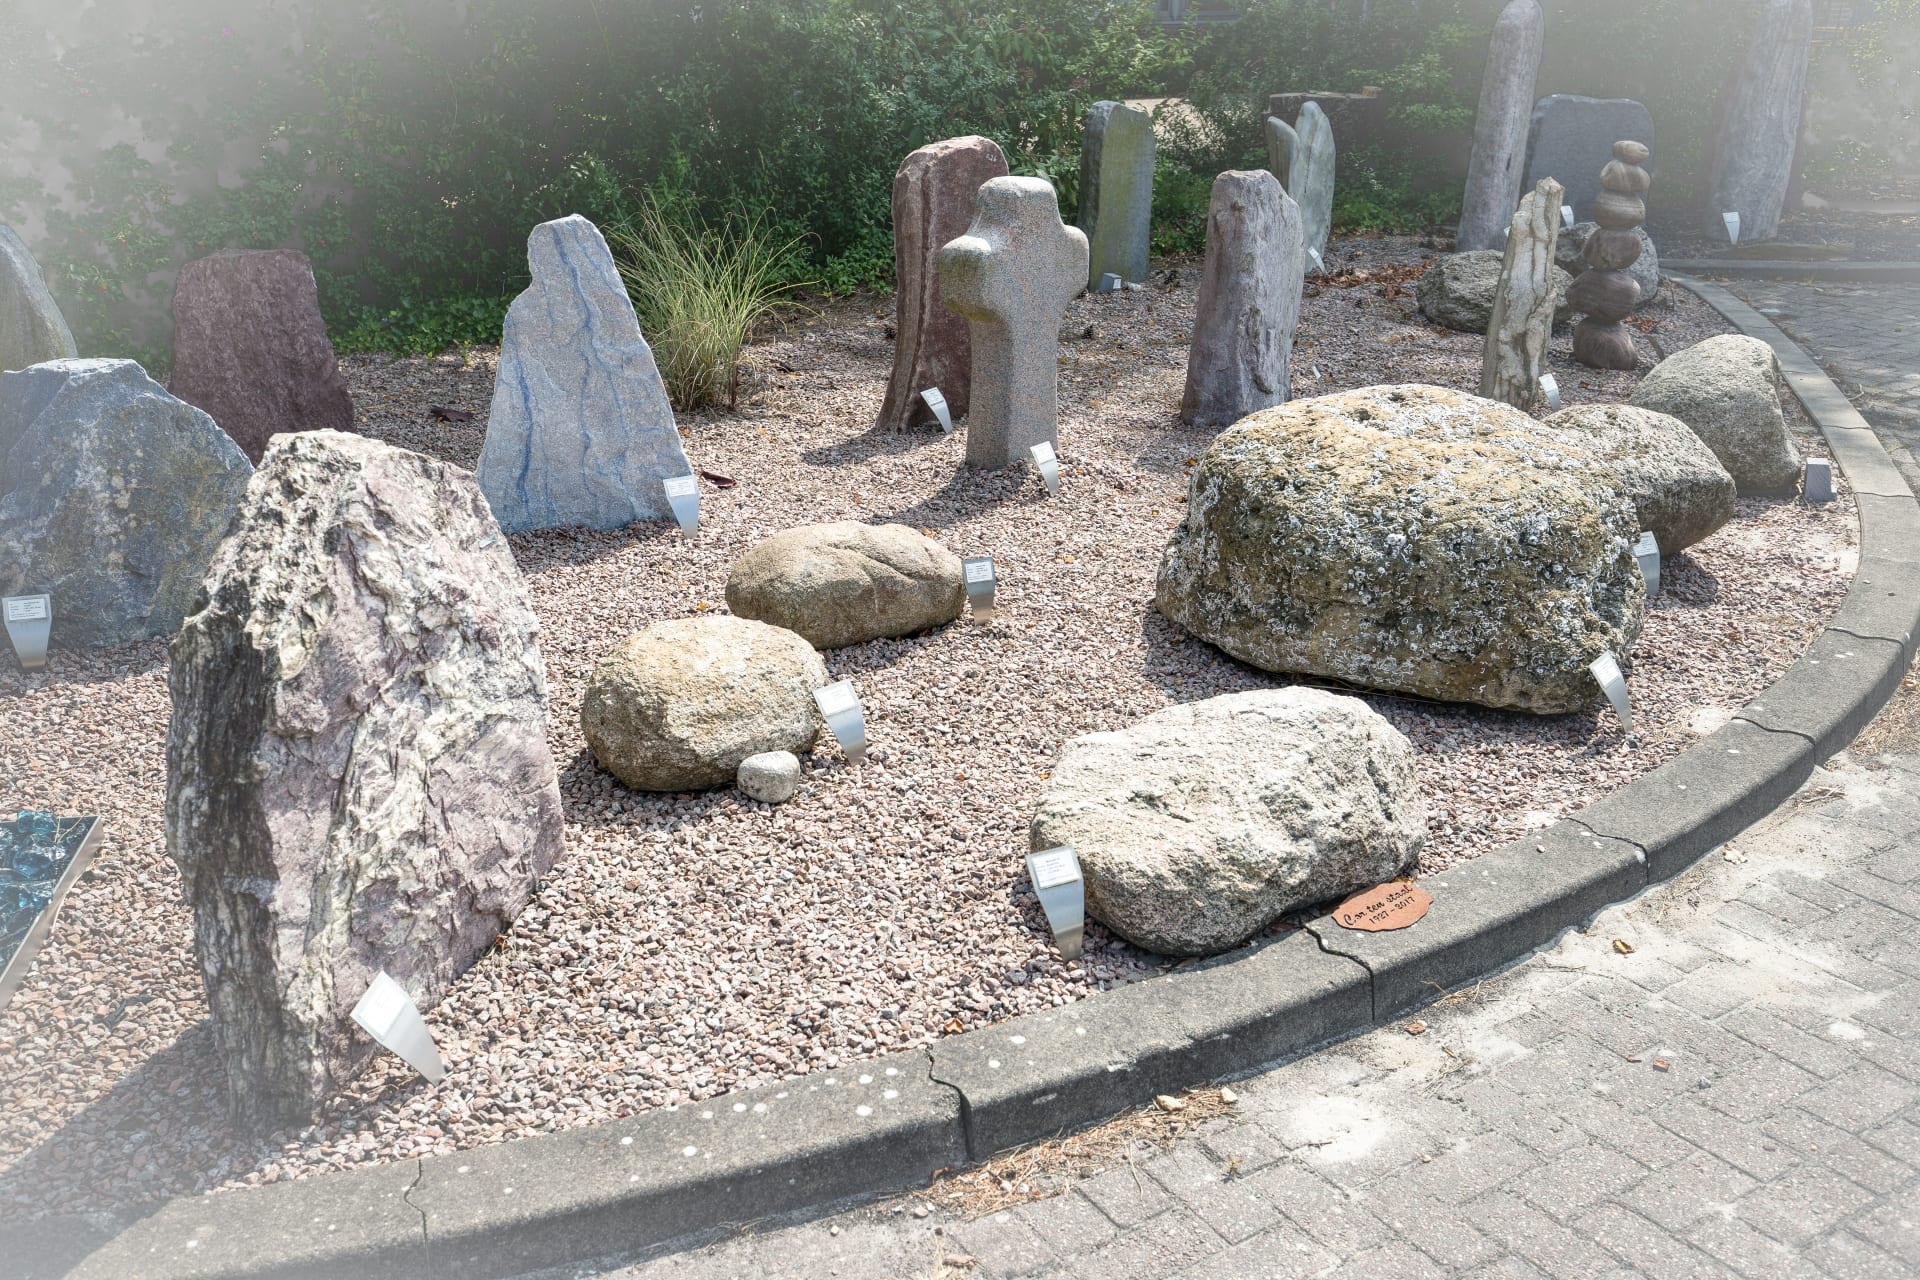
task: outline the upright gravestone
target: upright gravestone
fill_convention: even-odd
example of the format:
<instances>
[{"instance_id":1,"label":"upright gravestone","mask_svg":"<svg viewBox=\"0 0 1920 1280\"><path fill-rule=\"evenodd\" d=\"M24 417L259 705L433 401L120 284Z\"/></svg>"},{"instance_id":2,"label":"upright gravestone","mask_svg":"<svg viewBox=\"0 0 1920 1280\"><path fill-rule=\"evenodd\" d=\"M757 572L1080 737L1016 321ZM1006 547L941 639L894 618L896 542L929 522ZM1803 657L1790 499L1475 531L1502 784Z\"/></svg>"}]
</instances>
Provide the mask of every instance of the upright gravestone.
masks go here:
<instances>
[{"instance_id":1,"label":"upright gravestone","mask_svg":"<svg viewBox=\"0 0 1920 1280\"><path fill-rule=\"evenodd\" d=\"M178 273L173 294L174 363L168 386L172 394L207 412L256 464L274 434L323 429L354 431L353 405L320 314L314 273L306 255L294 250L221 253L185 264Z\"/></svg>"},{"instance_id":2,"label":"upright gravestone","mask_svg":"<svg viewBox=\"0 0 1920 1280\"><path fill-rule=\"evenodd\" d=\"M206 413L171 396L131 360L74 359L47 362L0 375L0 596L47 593L54 597L52 641L65 646L107 645L172 634L193 606L203 577L253 470L245 455Z\"/></svg>"},{"instance_id":3,"label":"upright gravestone","mask_svg":"<svg viewBox=\"0 0 1920 1280\"><path fill-rule=\"evenodd\" d=\"M1059 327L1066 305L1082 290L1087 280L1088 242L1082 231L1061 224L1055 190L1043 178L1007 177L990 180L979 189L975 216L966 234L942 247L939 266L943 301L969 321L973 355L971 401L967 429L967 463L980 468L1001 468L1026 458L1033 444L1057 444L1057 379Z\"/></svg>"},{"instance_id":4,"label":"upright gravestone","mask_svg":"<svg viewBox=\"0 0 1920 1280\"><path fill-rule=\"evenodd\" d=\"M1308 102L1302 108L1294 128L1296 138L1289 164L1290 178L1286 185L1287 193L1299 204L1302 214L1304 248L1310 258L1323 259L1330 229L1336 177L1336 149L1331 124L1317 103Z\"/></svg>"},{"instance_id":5,"label":"upright gravestone","mask_svg":"<svg viewBox=\"0 0 1920 1280\"><path fill-rule=\"evenodd\" d=\"M1480 395L1526 411L1530 410L1536 394L1558 299L1554 269L1556 241L1561 224L1562 187L1549 177L1523 198L1512 219L1484 349Z\"/></svg>"},{"instance_id":6,"label":"upright gravestone","mask_svg":"<svg viewBox=\"0 0 1920 1280\"><path fill-rule=\"evenodd\" d=\"M964 233L973 213L976 192L984 182L1010 172L1001 147L986 137L970 136L931 143L908 154L896 174L891 192L896 280L895 354L893 368L877 423L882 429L903 430L928 411L919 396L926 390L939 387L953 417L968 413L971 351L966 320L940 304L937 258L942 245Z\"/></svg>"},{"instance_id":7,"label":"upright gravestone","mask_svg":"<svg viewBox=\"0 0 1920 1280\"><path fill-rule=\"evenodd\" d=\"M1286 402L1290 393L1290 350L1299 312L1304 270L1303 229L1300 208L1269 171L1254 170L1222 172L1213 183L1208 219L1205 266L1199 289L1181 416L1189 425L1227 425L1254 411Z\"/></svg>"},{"instance_id":8,"label":"upright gravestone","mask_svg":"<svg viewBox=\"0 0 1920 1280\"><path fill-rule=\"evenodd\" d=\"M1528 120L1544 43L1544 15L1537 0L1509 0L1495 25L1483 78L1457 240L1459 252L1499 248L1501 231L1506 228L1520 194Z\"/></svg>"},{"instance_id":9,"label":"upright gravestone","mask_svg":"<svg viewBox=\"0 0 1920 1280\"><path fill-rule=\"evenodd\" d=\"M41 362L74 358L78 354L75 341L45 282L38 264L17 234L9 227L0 223L0 372L22 369Z\"/></svg>"},{"instance_id":10,"label":"upright gravestone","mask_svg":"<svg viewBox=\"0 0 1920 1280\"><path fill-rule=\"evenodd\" d=\"M1739 213L1741 240L1768 240L1777 235L1782 208L1791 178L1808 72L1812 30L1811 0L1762 0L1746 55L1724 92L1721 122L1713 153L1705 226L1717 237L1725 235L1724 213Z\"/></svg>"},{"instance_id":11,"label":"upright gravestone","mask_svg":"<svg viewBox=\"0 0 1920 1280\"><path fill-rule=\"evenodd\" d=\"M1655 141L1654 123L1645 105L1626 98L1601 99L1576 95L1551 95L1541 99L1532 113L1527 145L1525 183L1530 187L1549 177L1559 182L1565 190L1564 202L1574 209L1577 222L1590 221L1601 190L1597 175L1609 161L1615 141L1630 140L1643 144L1651 154Z\"/></svg>"},{"instance_id":12,"label":"upright gravestone","mask_svg":"<svg viewBox=\"0 0 1920 1280\"><path fill-rule=\"evenodd\" d=\"M205 602L183 625L171 648L166 839L194 915L197 952L235 1115L265 1128L308 1123L376 1051L349 1016L378 973L390 973L423 1010L495 942L563 852L563 815L548 739L548 698L535 618L510 550L472 476L457 467L356 435L313 431L274 439L207 574Z\"/></svg>"},{"instance_id":13,"label":"upright gravestone","mask_svg":"<svg viewBox=\"0 0 1920 1280\"><path fill-rule=\"evenodd\" d=\"M1644 195L1650 189L1651 177L1641 165L1649 150L1637 141L1623 140L1614 145L1613 156L1601 173L1602 193L1594 206L1598 228L1587 240L1582 252L1588 268L1568 289L1567 302L1575 310L1587 313L1574 330L1573 355L1589 367L1630 371L1637 367L1638 355L1632 336L1623 323L1640 299L1640 285L1629 272L1641 253L1640 225L1646 214Z\"/></svg>"},{"instance_id":14,"label":"upright gravestone","mask_svg":"<svg viewBox=\"0 0 1920 1280\"><path fill-rule=\"evenodd\" d=\"M1088 288L1096 286L1103 274L1112 273L1127 281L1144 281L1148 268L1154 164L1153 122L1150 112L1113 101L1096 102L1086 114L1081 156L1077 226L1085 233L1089 246Z\"/></svg>"},{"instance_id":15,"label":"upright gravestone","mask_svg":"<svg viewBox=\"0 0 1920 1280\"><path fill-rule=\"evenodd\" d=\"M662 482L691 473L665 388L605 239L593 222L575 215L538 225L527 241L532 283L512 304L507 314L488 425L476 473L501 529L511 532L569 526L615 529L635 521L673 517Z\"/></svg>"},{"instance_id":16,"label":"upright gravestone","mask_svg":"<svg viewBox=\"0 0 1920 1280\"><path fill-rule=\"evenodd\" d=\"M1291 169L1294 155L1298 145L1298 136L1293 127L1281 117L1270 115L1263 120L1268 160L1268 170L1285 189L1292 180Z\"/></svg>"}]
</instances>

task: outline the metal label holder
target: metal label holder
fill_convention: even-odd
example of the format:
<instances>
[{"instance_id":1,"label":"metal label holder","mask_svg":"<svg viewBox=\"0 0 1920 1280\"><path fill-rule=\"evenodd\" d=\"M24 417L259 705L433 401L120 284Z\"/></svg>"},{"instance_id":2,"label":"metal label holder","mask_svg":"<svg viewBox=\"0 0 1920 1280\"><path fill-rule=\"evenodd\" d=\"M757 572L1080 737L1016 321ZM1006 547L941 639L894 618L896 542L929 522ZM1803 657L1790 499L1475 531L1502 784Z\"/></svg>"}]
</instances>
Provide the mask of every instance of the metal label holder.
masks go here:
<instances>
[{"instance_id":1,"label":"metal label holder","mask_svg":"<svg viewBox=\"0 0 1920 1280\"><path fill-rule=\"evenodd\" d=\"M103 841L104 825L100 817L90 815L66 820L86 824L85 830L78 833L78 841L47 902L26 932L14 953L0 972L0 1009L4 1009L31 969L38 952L50 933L56 917L67 893L90 864ZM74 833L69 833L64 839L71 840Z\"/></svg>"},{"instance_id":2,"label":"metal label holder","mask_svg":"<svg viewBox=\"0 0 1920 1280\"><path fill-rule=\"evenodd\" d=\"M382 970L351 1011L351 1018L378 1043L401 1058L432 1083L439 1083L446 1075L443 1060L416 1004L406 990Z\"/></svg>"},{"instance_id":3,"label":"metal label holder","mask_svg":"<svg viewBox=\"0 0 1920 1280\"><path fill-rule=\"evenodd\" d=\"M1833 502L1835 496L1831 463L1828 459L1811 458L1806 461L1802 492L1803 500L1810 504Z\"/></svg>"},{"instance_id":4,"label":"metal label holder","mask_svg":"<svg viewBox=\"0 0 1920 1280\"><path fill-rule=\"evenodd\" d=\"M942 391L935 386L922 391L919 396L936 418L944 434L951 434L954 428L949 405Z\"/></svg>"},{"instance_id":5,"label":"metal label holder","mask_svg":"<svg viewBox=\"0 0 1920 1280\"><path fill-rule=\"evenodd\" d=\"M993 558L987 556L963 559L962 564L964 589L975 622L986 622L995 612L997 578Z\"/></svg>"},{"instance_id":6,"label":"metal label holder","mask_svg":"<svg viewBox=\"0 0 1920 1280\"><path fill-rule=\"evenodd\" d=\"M1570 229L1575 225L1575 214L1573 206L1563 203L1560 207L1561 218L1565 228Z\"/></svg>"},{"instance_id":7,"label":"metal label holder","mask_svg":"<svg viewBox=\"0 0 1920 1280\"><path fill-rule=\"evenodd\" d=\"M1630 731L1633 726L1628 688L1615 655L1610 652L1604 652L1591 663L1589 669L1610 703L1623 728Z\"/></svg>"},{"instance_id":8,"label":"metal label holder","mask_svg":"<svg viewBox=\"0 0 1920 1280\"><path fill-rule=\"evenodd\" d=\"M699 523L700 503L697 477L693 475L663 478L662 482L665 495L674 515L684 534L690 536L697 531Z\"/></svg>"},{"instance_id":9,"label":"metal label holder","mask_svg":"<svg viewBox=\"0 0 1920 1280\"><path fill-rule=\"evenodd\" d=\"M1103 273L1095 290L1098 293L1111 293L1121 291L1124 282L1119 274L1110 273Z\"/></svg>"},{"instance_id":10,"label":"metal label holder","mask_svg":"<svg viewBox=\"0 0 1920 1280\"><path fill-rule=\"evenodd\" d=\"M1562 407L1562 398L1560 389L1555 376L1549 373L1541 376L1539 385L1548 405L1550 412L1559 412Z\"/></svg>"},{"instance_id":11,"label":"metal label holder","mask_svg":"<svg viewBox=\"0 0 1920 1280\"><path fill-rule=\"evenodd\" d=\"M815 701L830 730L850 763L863 763L868 744L863 712L857 692L850 680L842 680L819 689L814 692Z\"/></svg>"},{"instance_id":12,"label":"metal label holder","mask_svg":"<svg viewBox=\"0 0 1920 1280\"><path fill-rule=\"evenodd\" d=\"M1083 951L1085 910L1084 882L1076 850L1071 846L1061 846L1044 851L1029 852L1026 861L1029 875L1062 959L1072 960L1080 957Z\"/></svg>"},{"instance_id":13,"label":"metal label holder","mask_svg":"<svg viewBox=\"0 0 1920 1280\"><path fill-rule=\"evenodd\" d=\"M1325 266L1322 256L1318 250L1308 247L1306 254L1313 266L1314 272L1325 275Z\"/></svg>"},{"instance_id":14,"label":"metal label holder","mask_svg":"<svg viewBox=\"0 0 1920 1280\"><path fill-rule=\"evenodd\" d=\"M0 602L0 616L4 616L4 626L22 667L28 670L37 670L46 667L53 609L50 595L41 595L8 597Z\"/></svg>"},{"instance_id":15,"label":"metal label holder","mask_svg":"<svg viewBox=\"0 0 1920 1280\"><path fill-rule=\"evenodd\" d=\"M1646 584L1646 593L1649 598L1659 595L1661 580L1661 555L1655 534L1650 531L1643 531L1632 549Z\"/></svg>"},{"instance_id":16,"label":"metal label holder","mask_svg":"<svg viewBox=\"0 0 1920 1280\"><path fill-rule=\"evenodd\" d=\"M1044 441L1031 447L1030 453L1050 496L1058 492L1059 474L1058 462L1053 445Z\"/></svg>"},{"instance_id":17,"label":"metal label holder","mask_svg":"<svg viewBox=\"0 0 1920 1280\"><path fill-rule=\"evenodd\" d=\"M1736 211L1725 211L1722 216L1730 242L1737 245L1740 241L1741 223L1741 215Z\"/></svg>"}]
</instances>

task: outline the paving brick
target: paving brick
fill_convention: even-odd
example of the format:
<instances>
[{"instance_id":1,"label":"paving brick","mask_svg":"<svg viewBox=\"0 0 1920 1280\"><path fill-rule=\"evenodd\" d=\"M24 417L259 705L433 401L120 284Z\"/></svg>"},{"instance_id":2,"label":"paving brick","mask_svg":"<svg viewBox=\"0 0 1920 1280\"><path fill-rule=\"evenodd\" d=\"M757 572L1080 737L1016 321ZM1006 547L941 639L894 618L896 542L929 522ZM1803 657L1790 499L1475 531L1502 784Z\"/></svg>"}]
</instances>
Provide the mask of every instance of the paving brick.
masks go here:
<instances>
[{"instance_id":1,"label":"paving brick","mask_svg":"<svg viewBox=\"0 0 1920 1280\"><path fill-rule=\"evenodd\" d=\"M1375 1185L1364 1198L1368 1209L1422 1252L1454 1272L1496 1258L1503 1250L1459 1214L1458 1204L1439 1201L1410 1186L1405 1179L1392 1179Z\"/></svg>"},{"instance_id":2,"label":"paving brick","mask_svg":"<svg viewBox=\"0 0 1920 1280\"><path fill-rule=\"evenodd\" d=\"M1351 1258L1336 1269L1326 1274L1325 1280L1446 1280L1452 1273L1405 1242L1394 1242Z\"/></svg>"},{"instance_id":3,"label":"paving brick","mask_svg":"<svg viewBox=\"0 0 1920 1280\"><path fill-rule=\"evenodd\" d=\"M1476 1267L1462 1276L1460 1280L1547 1280L1547 1274L1532 1264L1516 1256L1509 1254L1497 1260Z\"/></svg>"},{"instance_id":4,"label":"paving brick","mask_svg":"<svg viewBox=\"0 0 1920 1280\"><path fill-rule=\"evenodd\" d=\"M1873 1195L1839 1173L1825 1167L1801 1163L1751 1192L1739 1202L1735 1214L1766 1234L1785 1243L1800 1246L1875 1200Z\"/></svg>"},{"instance_id":5,"label":"paving brick","mask_svg":"<svg viewBox=\"0 0 1920 1280\"><path fill-rule=\"evenodd\" d=\"M1232 1245L1280 1223L1281 1213L1244 1180L1230 1176L1198 1146L1183 1146L1149 1163L1146 1171L1171 1192L1178 1201Z\"/></svg>"},{"instance_id":6,"label":"paving brick","mask_svg":"<svg viewBox=\"0 0 1920 1280\"><path fill-rule=\"evenodd\" d=\"M1029 1204L1018 1211L1032 1229L1059 1255L1070 1256L1090 1250L1112 1238L1118 1232L1111 1220L1076 1188L1057 1196Z\"/></svg>"},{"instance_id":7,"label":"paving brick","mask_svg":"<svg viewBox=\"0 0 1920 1280\"><path fill-rule=\"evenodd\" d=\"M1273 1165L1253 1175L1248 1182L1298 1228L1341 1256L1349 1256L1380 1240L1385 1229L1373 1213L1336 1186L1296 1162Z\"/></svg>"},{"instance_id":8,"label":"paving brick","mask_svg":"<svg viewBox=\"0 0 1920 1280\"><path fill-rule=\"evenodd\" d=\"M1588 1237L1640 1273L1663 1280L1733 1280L1733 1271L1687 1244L1684 1240L1642 1217L1616 1204L1603 1204L1572 1223L1575 1230Z\"/></svg>"},{"instance_id":9,"label":"paving brick","mask_svg":"<svg viewBox=\"0 0 1920 1280\"><path fill-rule=\"evenodd\" d=\"M1621 1196L1621 1202L1655 1224L1680 1233L1699 1218L1711 1213L1728 1211L1734 1202L1758 1185L1757 1181L1706 1151L1696 1151L1691 1156L1651 1175Z\"/></svg>"},{"instance_id":10,"label":"paving brick","mask_svg":"<svg viewBox=\"0 0 1920 1280\"><path fill-rule=\"evenodd\" d=\"M1596 1203L1613 1196L1647 1176L1647 1167L1622 1154L1596 1142L1555 1155L1527 1178L1519 1193L1532 1205L1560 1221L1568 1221Z\"/></svg>"},{"instance_id":11,"label":"paving brick","mask_svg":"<svg viewBox=\"0 0 1920 1280\"><path fill-rule=\"evenodd\" d=\"M1817 1280L1825 1274L1816 1263L1796 1249L1761 1233L1742 1220L1711 1214L1694 1223L1685 1233L1687 1242L1749 1280Z\"/></svg>"},{"instance_id":12,"label":"paving brick","mask_svg":"<svg viewBox=\"0 0 1920 1280\"><path fill-rule=\"evenodd\" d=\"M1785 1059L1817 1076L1830 1077L1847 1069L1858 1060L1859 1054L1842 1043L1806 1033L1764 1008L1751 1006L1730 1013L1718 1021L1722 1029L1765 1051Z\"/></svg>"},{"instance_id":13,"label":"paving brick","mask_svg":"<svg viewBox=\"0 0 1920 1280\"><path fill-rule=\"evenodd\" d=\"M1106 1172L1079 1184L1079 1191L1116 1225L1123 1230L1155 1216L1173 1204L1170 1194L1138 1166L1129 1164Z\"/></svg>"},{"instance_id":14,"label":"paving brick","mask_svg":"<svg viewBox=\"0 0 1920 1280\"><path fill-rule=\"evenodd\" d=\"M1172 1211L1124 1232L1078 1259L1082 1275L1158 1277L1174 1274L1222 1251L1226 1246L1219 1236L1192 1215Z\"/></svg>"},{"instance_id":15,"label":"paving brick","mask_svg":"<svg viewBox=\"0 0 1920 1280\"><path fill-rule=\"evenodd\" d=\"M1808 1248L1807 1256L1818 1260L1822 1274L1832 1280L1911 1280L1915 1274L1914 1265L1893 1256L1849 1231L1838 1231L1821 1238Z\"/></svg>"},{"instance_id":16,"label":"paving brick","mask_svg":"<svg viewBox=\"0 0 1920 1280\"><path fill-rule=\"evenodd\" d=\"M1793 1107L1765 1122L1764 1130L1801 1155L1803 1161L1823 1163L1877 1195L1889 1195L1913 1181L1916 1172L1907 1163L1806 1111ZM1871 1132L1877 1137L1881 1131L1878 1126ZM1920 1155L1908 1150L1907 1155Z\"/></svg>"},{"instance_id":17,"label":"paving brick","mask_svg":"<svg viewBox=\"0 0 1920 1280\"><path fill-rule=\"evenodd\" d=\"M1910 1187L1885 1202L1856 1215L1847 1225L1851 1232L1920 1272L1920 1188Z\"/></svg>"},{"instance_id":18,"label":"paving brick","mask_svg":"<svg viewBox=\"0 0 1920 1280\"><path fill-rule=\"evenodd\" d=\"M1456 1204L1483 1193L1509 1180L1520 1178L1542 1162L1541 1156L1509 1134L1495 1132L1465 1136L1432 1152L1430 1160L1412 1165L1396 1180L1423 1195Z\"/></svg>"},{"instance_id":19,"label":"paving brick","mask_svg":"<svg viewBox=\"0 0 1920 1280\"><path fill-rule=\"evenodd\" d=\"M1558 1280L1586 1280L1594 1274L1594 1258L1601 1251L1590 1241L1506 1191L1496 1191L1464 1205L1462 1213L1490 1238L1505 1246L1511 1253Z\"/></svg>"},{"instance_id":20,"label":"paving brick","mask_svg":"<svg viewBox=\"0 0 1920 1280\"><path fill-rule=\"evenodd\" d=\"M1920 1097L1920 1089L1880 1067L1862 1063L1823 1086L1806 1092L1799 1102L1801 1108L1851 1132L1858 1133L1889 1118Z\"/></svg>"},{"instance_id":21,"label":"paving brick","mask_svg":"<svg viewBox=\"0 0 1920 1280\"><path fill-rule=\"evenodd\" d=\"M1054 1250L1026 1221L1008 1210L958 1227L951 1234L958 1246L957 1252L974 1256L991 1276L1024 1277L1048 1268L1058 1259Z\"/></svg>"},{"instance_id":22,"label":"paving brick","mask_svg":"<svg viewBox=\"0 0 1920 1280\"><path fill-rule=\"evenodd\" d=\"M1690 1100L1684 1100L1659 1110L1653 1117L1659 1125L1763 1181L1776 1177L1799 1162L1799 1157L1755 1124L1737 1121Z\"/></svg>"},{"instance_id":23,"label":"paving brick","mask_svg":"<svg viewBox=\"0 0 1920 1280\"><path fill-rule=\"evenodd\" d=\"M1172 1280L1285 1280L1322 1276L1340 1263L1337 1256L1289 1225L1264 1231L1204 1260L1177 1274Z\"/></svg>"}]
</instances>

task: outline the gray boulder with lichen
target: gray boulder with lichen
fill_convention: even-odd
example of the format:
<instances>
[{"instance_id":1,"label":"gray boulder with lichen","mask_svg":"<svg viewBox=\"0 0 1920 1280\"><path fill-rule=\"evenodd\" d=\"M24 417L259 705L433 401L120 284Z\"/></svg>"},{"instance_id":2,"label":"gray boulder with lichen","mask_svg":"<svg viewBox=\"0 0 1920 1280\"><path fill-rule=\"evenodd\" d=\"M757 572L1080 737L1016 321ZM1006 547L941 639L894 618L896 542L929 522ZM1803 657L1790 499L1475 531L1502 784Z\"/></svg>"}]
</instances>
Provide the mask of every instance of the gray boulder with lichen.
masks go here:
<instances>
[{"instance_id":1,"label":"gray boulder with lichen","mask_svg":"<svg viewBox=\"0 0 1920 1280\"><path fill-rule=\"evenodd\" d=\"M1730 334L1712 337L1662 360L1642 381L1629 403L1680 419L1707 445L1732 477L1741 495L1789 493L1797 486L1803 461L1788 429L1779 397L1780 373L1777 357L1766 343L1744 335Z\"/></svg>"},{"instance_id":2,"label":"gray boulder with lichen","mask_svg":"<svg viewBox=\"0 0 1920 1280\"><path fill-rule=\"evenodd\" d=\"M965 599L960 559L952 551L908 526L843 521L795 528L776 533L755 545L734 565L726 584L726 599L732 614L791 630L822 650L882 638L906 635L950 622L961 615Z\"/></svg>"},{"instance_id":3,"label":"gray boulder with lichen","mask_svg":"<svg viewBox=\"0 0 1920 1280\"><path fill-rule=\"evenodd\" d=\"M1641 529L1654 532L1663 555L1672 555L1712 534L1733 518L1736 490L1734 481L1707 446L1683 422L1668 415L1630 405L1590 404L1568 407L1546 419L1544 426L1565 432L1571 443L1588 451L1614 471L1633 500Z\"/></svg>"},{"instance_id":4,"label":"gray boulder with lichen","mask_svg":"<svg viewBox=\"0 0 1920 1280\"><path fill-rule=\"evenodd\" d=\"M1432 322L1460 332L1485 334L1490 326L1504 262L1504 250L1482 250L1441 256L1434 261L1415 287L1419 310ZM1573 314L1566 303L1566 293L1573 277L1556 265L1548 268L1555 295L1553 324L1564 324Z\"/></svg>"}]
</instances>

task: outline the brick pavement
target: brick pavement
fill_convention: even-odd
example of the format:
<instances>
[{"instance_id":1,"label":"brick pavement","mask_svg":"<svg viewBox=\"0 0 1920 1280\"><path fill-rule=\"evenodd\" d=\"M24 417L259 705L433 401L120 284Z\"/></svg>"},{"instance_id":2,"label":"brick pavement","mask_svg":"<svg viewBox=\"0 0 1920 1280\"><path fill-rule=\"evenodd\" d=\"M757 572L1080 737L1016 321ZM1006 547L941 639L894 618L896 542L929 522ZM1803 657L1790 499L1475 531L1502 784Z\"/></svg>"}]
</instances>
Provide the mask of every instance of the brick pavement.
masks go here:
<instances>
[{"instance_id":1,"label":"brick pavement","mask_svg":"<svg viewBox=\"0 0 1920 1280\"><path fill-rule=\"evenodd\" d=\"M1421 1012L1423 1035L1390 1025L1240 1083L1236 1112L1165 1152L1142 1146L1115 1167L1049 1197L967 1222L908 1198L733 1237L599 1273L620 1280L1137 1277L1170 1280L1306 1277L1610 1280L1679 1278L1889 1280L1920 1275L1920 767L1920 732L1879 729L1871 747L1837 757L1779 812L1677 878L1602 914L1589 929ZM1874 395L1905 397L1896 409L1918 409L1920 290L1752 284L1739 289ZM1920 693L1901 693L1882 726L1920 723Z\"/></svg>"}]
</instances>

